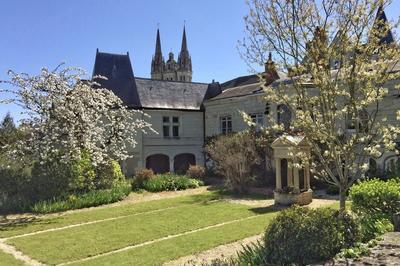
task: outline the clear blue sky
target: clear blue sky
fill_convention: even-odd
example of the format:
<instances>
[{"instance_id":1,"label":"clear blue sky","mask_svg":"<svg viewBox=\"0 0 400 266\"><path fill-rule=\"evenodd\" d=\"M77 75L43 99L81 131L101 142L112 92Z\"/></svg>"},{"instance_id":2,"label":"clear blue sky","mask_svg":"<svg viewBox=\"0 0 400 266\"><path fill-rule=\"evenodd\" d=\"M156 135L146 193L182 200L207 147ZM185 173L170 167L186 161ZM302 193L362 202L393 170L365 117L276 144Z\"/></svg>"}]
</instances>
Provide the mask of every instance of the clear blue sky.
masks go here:
<instances>
[{"instance_id":1,"label":"clear blue sky","mask_svg":"<svg viewBox=\"0 0 400 266\"><path fill-rule=\"evenodd\" d=\"M240 75L248 74L248 69L237 51L237 41L244 37L243 17L248 10L244 0L124 0L70 0L66 1L46 0L11 0L1 1L0 8L0 80L8 79L6 73L8 69L33 74L37 73L44 66L53 68L63 61L69 66L78 66L84 68L91 74L96 50L115 53L125 53L129 50L135 76L149 77L151 58L154 52L157 24L160 24L161 41L164 58L168 57L168 52L172 50L176 57L180 48L183 24L185 20L189 51L192 57L194 81L209 82L213 79L222 82ZM0 120L8 110L14 117L19 117L19 110L14 106L0 104ZM391 20L400 14L400 0L396 0L386 12Z\"/></svg>"}]
</instances>

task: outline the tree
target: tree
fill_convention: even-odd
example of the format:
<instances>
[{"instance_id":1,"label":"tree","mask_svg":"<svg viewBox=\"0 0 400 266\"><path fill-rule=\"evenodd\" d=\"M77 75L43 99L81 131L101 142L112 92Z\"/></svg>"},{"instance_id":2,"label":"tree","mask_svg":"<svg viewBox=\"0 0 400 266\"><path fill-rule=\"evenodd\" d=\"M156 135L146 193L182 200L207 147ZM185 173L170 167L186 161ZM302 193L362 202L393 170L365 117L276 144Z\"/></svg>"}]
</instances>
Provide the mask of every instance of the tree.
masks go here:
<instances>
[{"instance_id":1,"label":"tree","mask_svg":"<svg viewBox=\"0 0 400 266\"><path fill-rule=\"evenodd\" d=\"M42 163L49 160L55 160L67 163L79 160L84 152L90 153L94 164L106 164L111 160L121 161L129 157L128 148L133 148L136 144L135 138L138 131L151 130L151 126L142 119L144 115L141 111L128 109L118 97L109 90L100 88L94 90L96 83L81 78L86 74L82 70L74 68L64 68L60 66L53 71L43 68L38 76L31 76L27 74L20 74L10 71L11 80L4 82L9 87L0 91L12 96L2 101L15 103L23 108L26 118L21 120L21 124L26 137L18 141L14 149L8 151L8 156L21 162L25 165L30 165L35 161Z\"/></svg>"},{"instance_id":2,"label":"tree","mask_svg":"<svg viewBox=\"0 0 400 266\"><path fill-rule=\"evenodd\" d=\"M257 143L255 132L249 130L241 132L217 136L208 143L205 148L206 153L208 154L215 164L217 171L225 177L227 185L240 194L246 192L246 187L252 179L252 167L262 162Z\"/></svg>"},{"instance_id":3,"label":"tree","mask_svg":"<svg viewBox=\"0 0 400 266\"><path fill-rule=\"evenodd\" d=\"M360 1L356 0L249 0L249 14L245 17L246 37L241 43L243 56L249 64L263 64L269 52L273 51L278 58L278 66L287 73L288 77L265 88L266 101L287 106L293 115L289 128L271 118L269 131L294 133L301 132L307 139L313 150L313 159L312 168L314 175L340 188L340 209L344 210L347 190L356 180L362 177L368 168L368 157L378 157L385 151L395 149L395 141L400 131L398 121L386 121L383 99L390 96L388 87L390 82L399 78L400 49L394 42L389 23L382 9L389 2L384 0L375 1L371 0ZM303 162L311 158L303 158Z\"/></svg>"},{"instance_id":4,"label":"tree","mask_svg":"<svg viewBox=\"0 0 400 266\"><path fill-rule=\"evenodd\" d=\"M0 147L3 147L11 142L14 134L16 130L16 127L14 121L9 112L8 112L0 124Z\"/></svg>"}]
</instances>

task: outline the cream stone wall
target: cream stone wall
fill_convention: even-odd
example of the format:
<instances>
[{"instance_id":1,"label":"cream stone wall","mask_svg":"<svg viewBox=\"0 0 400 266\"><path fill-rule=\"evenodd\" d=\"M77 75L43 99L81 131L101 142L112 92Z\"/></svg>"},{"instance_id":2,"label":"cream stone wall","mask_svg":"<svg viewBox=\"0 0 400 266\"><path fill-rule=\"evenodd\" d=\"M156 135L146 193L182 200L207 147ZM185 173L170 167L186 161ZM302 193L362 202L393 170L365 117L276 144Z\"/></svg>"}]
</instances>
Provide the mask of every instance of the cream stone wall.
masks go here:
<instances>
[{"instance_id":1,"label":"cream stone wall","mask_svg":"<svg viewBox=\"0 0 400 266\"><path fill-rule=\"evenodd\" d=\"M204 103L205 109L205 128L206 136L208 137L216 135L221 134L221 128L220 121L221 117L229 115L232 117L232 128L233 132L239 132L249 127L244 121L239 111L243 111L249 114L256 113L260 113L264 115L264 120L264 125L268 125L264 114L265 111L266 103L261 94L257 94L259 95L254 95L214 100L213 99L209 100ZM276 108L276 104L270 104L270 110L272 111ZM277 114L272 113L273 115Z\"/></svg>"},{"instance_id":2,"label":"cream stone wall","mask_svg":"<svg viewBox=\"0 0 400 266\"><path fill-rule=\"evenodd\" d=\"M152 124L152 128L158 133L152 132L142 133L138 134L137 140L138 144L132 151L135 157L124 162L123 167L127 176L132 176L137 169L141 169L146 167L146 157L156 154L163 154L169 157L171 171L173 170L174 158L177 154L188 153L193 154L195 157L197 165L204 165L203 147L204 137L203 112L197 111L162 110L145 110L145 113L151 117L144 116L143 119ZM163 116L168 116L172 118L174 116L179 117L179 137L163 137Z\"/></svg>"},{"instance_id":3,"label":"cream stone wall","mask_svg":"<svg viewBox=\"0 0 400 266\"><path fill-rule=\"evenodd\" d=\"M264 114L265 110L266 103L263 98L263 94L258 94L256 95L250 95L221 99L210 99L204 103L205 109L205 132L207 137L221 134L220 118L224 116L231 115L232 119L232 130L235 132L241 131L248 128L239 112L240 110L249 114L254 113L260 113ZM395 88L396 84L400 83L399 81L389 83L384 87L388 88L388 94L381 103L379 117L388 120L384 123L395 125L399 125L400 122L397 119L396 113L400 108L400 90ZM380 158L376 158L376 162L381 169L385 168L389 160L393 159L397 160L397 155L392 152L385 152ZM277 105L273 103L270 103L270 111L273 118L277 120ZM346 131L346 121L342 121L342 128ZM264 115L264 125L268 127L268 122Z\"/></svg>"}]
</instances>

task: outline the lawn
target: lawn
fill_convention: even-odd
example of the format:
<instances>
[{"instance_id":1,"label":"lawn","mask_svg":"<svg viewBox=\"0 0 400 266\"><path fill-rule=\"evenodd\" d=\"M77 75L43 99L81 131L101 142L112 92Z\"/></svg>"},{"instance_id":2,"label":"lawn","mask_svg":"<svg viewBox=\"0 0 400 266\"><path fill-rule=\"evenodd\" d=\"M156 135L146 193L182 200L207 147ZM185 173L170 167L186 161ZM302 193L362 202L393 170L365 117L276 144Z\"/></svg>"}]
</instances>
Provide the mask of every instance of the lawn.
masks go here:
<instances>
[{"instance_id":1,"label":"lawn","mask_svg":"<svg viewBox=\"0 0 400 266\"><path fill-rule=\"evenodd\" d=\"M7 253L0 251L0 265L5 265L3 266L10 265L20 266L24 265L24 263L16 259L11 255Z\"/></svg>"},{"instance_id":2,"label":"lawn","mask_svg":"<svg viewBox=\"0 0 400 266\"><path fill-rule=\"evenodd\" d=\"M242 239L246 237L262 233L270 220L278 212L271 208L258 208L245 205L232 203L222 200L220 192L210 192L199 195L188 196L103 208L92 209L84 211L66 214L58 217L51 216L8 226L0 226L0 237L5 238L6 243L14 246L28 256L46 264L52 264L71 263L75 265L158 265L177 258L209 249L219 245Z\"/></svg>"}]
</instances>

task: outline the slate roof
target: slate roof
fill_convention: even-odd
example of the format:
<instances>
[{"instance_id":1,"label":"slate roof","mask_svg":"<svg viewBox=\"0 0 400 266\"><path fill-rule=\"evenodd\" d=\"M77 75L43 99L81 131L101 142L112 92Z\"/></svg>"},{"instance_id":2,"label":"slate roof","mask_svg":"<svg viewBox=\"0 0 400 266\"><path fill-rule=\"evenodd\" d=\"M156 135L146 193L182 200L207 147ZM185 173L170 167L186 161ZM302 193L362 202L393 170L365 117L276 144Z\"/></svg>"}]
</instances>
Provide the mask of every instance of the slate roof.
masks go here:
<instances>
[{"instance_id":1,"label":"slate roof","mask_svg":"<svg viewBox=\"0 0 400 266\"><path fill-rule=\"evenodd\" d=\"M255 94L262 93L263 91L261 87L261 83L259 82L257 83L249 84L231 88L225 89L222 93L215 97L211 99L210 100L210 101L215 100L237 97Z\"/></svg>"},{"instance_id":2,"label":"slate roof","mask_svg":"<svg viewBox=\"0 0 400 266\"><path fill-rule=\"evenodd\" d=\"M101 87L109 89L114 92L117 96L121 98L126 105L132 107L137 107L141 106L139 96L137 92L134 76L129 56L129 54L114 54L99 52L97 49L93 73L93 77L100 75L106 77L108 80L100 79L95 79L96 82L100 83Z\"/></svg>"},{"instance_id":3,"label":"slate roof","mask_svg":"<svg viewBox=\"0 0 400 266\"><path fill-rule=\"evenodd\" d=\"M254 74L252 75L242 76L228 81L221 84L222 93L209 100L215 100L235 97L239 97L249 95L261 93L263 92L262 85L259 75ZM262 73L267 81L271 83L278 78L284 75L273 70L273 72L270 71Z\"/></svg>"},{"instance_id":4,"label":"slate roof","mask_svg":"<svg viewBox=\"0 0 400 266\"><path fill-rule=\"evenodd\" d=\"M155 80L144 78L135 78L137 88L142 108L171 109L200 110L201 106L209 85L204 83L197 83L181 82L169 81Z\"/></svg>"},{"instance_id":5,"label":"slate roof","mask_svg":"<svg viewBox=\"0 0 400 266\"><path fill-rule=\"evenodd\" d=\"M93 72L93 77L100 75L106 77L108 80L100 79L94 80L99 83L101 87L109 89L115 93L128 107L137 108L172 109L191 110L201 110L203 100L217 95L222 92L219 83L208 84L204 83L186 82L154 80L145 78L139 78L134 76L129 56L129 54L117 54L105 53L97 51Z\"/></svg>"},{"instance_id":6,"label":"slate roof","mask_svg":"<svg viewBox=\"0 0 400 266\"><path fill-rule=\"evenodd\" d=\"M226 89L240 86L250 84L256 83L260 82L259 76L254 74L253 75L241 76L225 82L221 84L221 86L222 90L226 90Z\"/></svg>"}]
</instances>

